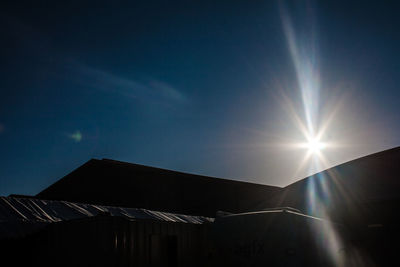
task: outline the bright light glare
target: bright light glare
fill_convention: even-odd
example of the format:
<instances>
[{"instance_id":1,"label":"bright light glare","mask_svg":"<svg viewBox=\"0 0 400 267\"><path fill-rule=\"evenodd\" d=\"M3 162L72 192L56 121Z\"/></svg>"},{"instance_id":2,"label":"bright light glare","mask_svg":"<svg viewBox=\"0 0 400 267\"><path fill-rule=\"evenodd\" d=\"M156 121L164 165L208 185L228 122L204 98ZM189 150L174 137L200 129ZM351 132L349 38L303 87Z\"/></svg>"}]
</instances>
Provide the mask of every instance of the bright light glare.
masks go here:
<instances>
[{"instance_id":1,"label":"bright light glare","mask_svg":"<svg viewBox=\"0 0 400 267\"><path fill-rule=\"evenodd\" d=\"M315 46L316 43L314 31L304 40L311 40L310 44L300 42L302 39L296 38L296 32L292 25L291 18L283 6L281 12L283 28L296 72L297 80L303 103L303 112L298 112L293 105L288 105L289 109L289 113L303 135L304 139L303 143L298 143L293 147L300 147L308 150L299 168L300 169L307 161L311 160L309 168L309 172L320 171L323 166L327 166L325 157L322 152L329 144L322 141L329 126L330 121L333 117L334 113L329 116L330 120L322 120L318 118L321 113L319 104L320 88L320 84L318 63ZM316 216L329 219L329 211L330 190L324 173L319 173L307 180L307 195L305 201L307 204L307 213ZM343 266L343 256L339 253L341 246L340 236L330 224L326 224L323 228L317 227L314 228L316 240L326 245L325 250L330 256L334 266ZM328 147L332 147L331 139ZM304 118L301 118L300 114L304 114Z\"/></svg>"},{"instance_id":2,"label":"bright light glare","mask_svg":"<svg viewBox=\"0 0 400 267\"><path fill-rule=\"evenodd\" d=\"M315 138L310 138L306 144L305 145L305 146L311 154L317 154L326 147L326 143L321 142L319 139Z\"/></svg>"},{"instance_id":3,"label":"bright light glare","mask_svg":"<svg viewBox=\"0 0 400 267\"><path fill-rule=\"evenodd\" d=\"M314 159L318 159L318 161L324 161L324 156L323 158L322 150L323 150L328 147L328 143L324 142L322 142L320 138L317 136L318 137L310 136L308 133L305 137L307 141L302 143L298 143L297 147L302 148L307 150L307 153L306 158L310 157L311 156L315 156L317 157Z\"/></svg>"}]
</instances>

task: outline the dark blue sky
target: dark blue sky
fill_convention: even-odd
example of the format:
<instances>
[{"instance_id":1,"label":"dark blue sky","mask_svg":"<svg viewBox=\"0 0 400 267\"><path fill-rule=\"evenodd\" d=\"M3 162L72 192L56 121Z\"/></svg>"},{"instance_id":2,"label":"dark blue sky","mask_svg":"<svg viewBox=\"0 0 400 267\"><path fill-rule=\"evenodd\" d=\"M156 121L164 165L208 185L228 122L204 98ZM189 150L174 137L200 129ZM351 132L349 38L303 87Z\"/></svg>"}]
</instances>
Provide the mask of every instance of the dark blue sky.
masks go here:
<instances>
[{"instance_id":1,"label":"dark blue sky","mask_svg":"<svg viewBox=\"0 0 400 267\"><path fill-rule=\"evenodd\" d=\"M96 1L84 3L77 1L37 1L33 4L13 1L1 4L0 13L0 196L12 193L35 194L91 158L108 158L194 173L283 186L318 170L300 166L306 152L300 149L290 149L288 144L304 139L292 118L294 113L305 121L304 101L299 77L317 91L315 109L317 128L329 123L322 139L334 144L323 152L326 162L321 169L400 144L400 44L398 7L395 1L379 4L366 1L323 1L317 2L301 1L132 1L128 4Z\"/></svg>"}]
</instances>

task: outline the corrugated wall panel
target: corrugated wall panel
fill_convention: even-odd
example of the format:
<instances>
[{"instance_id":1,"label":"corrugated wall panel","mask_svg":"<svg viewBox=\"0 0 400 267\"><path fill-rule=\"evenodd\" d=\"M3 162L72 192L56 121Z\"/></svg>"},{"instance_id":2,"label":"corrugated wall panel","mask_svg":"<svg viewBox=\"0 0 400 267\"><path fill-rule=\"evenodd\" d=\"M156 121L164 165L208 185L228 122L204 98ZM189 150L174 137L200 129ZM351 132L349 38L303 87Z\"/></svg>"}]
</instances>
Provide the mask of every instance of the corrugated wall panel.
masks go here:
<instances>
[{"instance_id":1,"label":"corrugated wall panel","mask_svg":"<svg viewBox=\"0 0 400 267\"><path fill-rule=\"evenodd\" d=\"M100 217L51 224L45 230L38 234L29 241L36 245L25 246L30 248L35 258L31 260L33 265L50 266L85 266L89 265L104 266L195 266L199 259L199 255L203 255L204 246L202 242L203 238L202 226L185 223L177 223L158 221L130 221L119 217L99 216Z\"/></svg>"}]
</instances>

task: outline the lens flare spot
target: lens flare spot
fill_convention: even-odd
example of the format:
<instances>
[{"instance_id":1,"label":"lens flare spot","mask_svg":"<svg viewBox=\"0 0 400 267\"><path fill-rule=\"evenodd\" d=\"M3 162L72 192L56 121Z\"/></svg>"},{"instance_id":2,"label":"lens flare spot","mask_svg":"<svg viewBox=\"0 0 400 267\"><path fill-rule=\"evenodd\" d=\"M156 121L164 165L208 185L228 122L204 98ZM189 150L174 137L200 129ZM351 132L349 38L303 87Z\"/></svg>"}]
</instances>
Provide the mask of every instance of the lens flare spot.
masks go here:
<instances>
[{"instance_id":1,"label":"lens flare spot","mask_svg":"<svg viewBox=\"0 0 400 267\"><path fill-rule=\"evenodd\" d=\"M82 135L82 134L78 129L75 133L71 134L68 135L68 137L76 142L80 142L81 141L83 136Z\"/></svg>"}]
</instances>

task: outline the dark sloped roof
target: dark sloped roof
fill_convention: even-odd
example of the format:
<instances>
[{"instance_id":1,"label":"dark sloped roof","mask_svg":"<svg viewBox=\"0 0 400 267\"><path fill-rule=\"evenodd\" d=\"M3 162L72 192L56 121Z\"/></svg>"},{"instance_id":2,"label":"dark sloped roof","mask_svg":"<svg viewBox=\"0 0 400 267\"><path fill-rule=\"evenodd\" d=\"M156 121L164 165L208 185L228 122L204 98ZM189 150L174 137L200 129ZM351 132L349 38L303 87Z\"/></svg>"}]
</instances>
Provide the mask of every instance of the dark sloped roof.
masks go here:
<instances>
[{"instance_id":1,"label":"dark sloped roof","mask_svg":"<svg viewBox=\"0 0 400 267\"><path fill-rule=\"evenodd\" d=\"M204 176L184 173L140 165L105 159L101 160L92 159L38 194L37 198L69 201L93 204L143 208L161 211L166 211L184 214L200 215L214 217L217 210L222 210L232 212L241 212L263 208L270 207L268 201L272 195L279 193L280 188L276 187Z\"/></svg>"},{"instance_id":2,"label":"dark sloped roof","mask_svg":"<svg viewBox=\"0 0 400 267\"><path fill-rule=\"evenodd\" d=\"M87 203L117 206L145 208L155 210L215 217L215 212L219 210L236 213L259 210L270 207L287 206L297 208L310 215L324 216L320 213L314 213L322 208L332 219L373 217L372 221L379 217L385 216L390 217L390 211L394 205L400 204L400 146L347 162L308 177L283 188L229 180L184 173L110 160L91 160L37 195L38 198L64 200Z\"/></svg>"},{"instance_id":3,"label":"dark sloped roof","mask_svg":"<svg viewBox=\"0 0 400 267\"><path fill-rule=\"evenodd\" d=\"M282 194L275 200L276 205L282 205L294 207L300 209L309 214L321 207L325 209L332 217L354 216L355 217L365 218L366 214L379 214L379 216L385 216L381 213L390 206L397 205L400 199L400 147L399 147L373 154L344 163L308 177L289 185L282 190ZM322 214L313 214L319 216Z\"/></svg>"}]
</instances>

